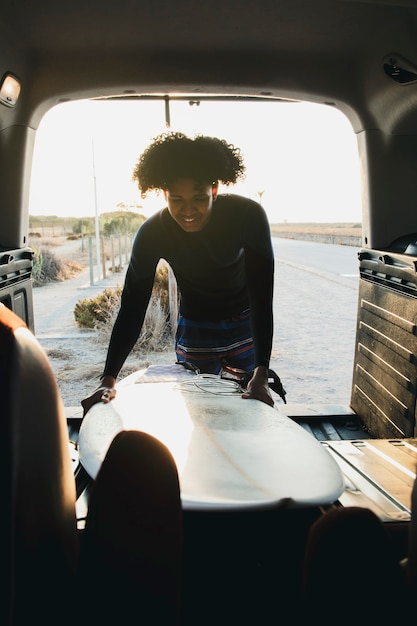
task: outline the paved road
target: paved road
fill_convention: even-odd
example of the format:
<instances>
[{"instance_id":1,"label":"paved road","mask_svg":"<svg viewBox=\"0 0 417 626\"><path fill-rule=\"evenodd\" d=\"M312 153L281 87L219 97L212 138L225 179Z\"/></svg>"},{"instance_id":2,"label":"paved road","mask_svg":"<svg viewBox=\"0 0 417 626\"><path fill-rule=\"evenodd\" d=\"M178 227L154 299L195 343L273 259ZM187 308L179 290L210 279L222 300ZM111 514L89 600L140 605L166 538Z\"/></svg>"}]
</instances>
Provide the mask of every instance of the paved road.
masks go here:
<instances>
[{"instance_id":1,"label":"paved road","mask_svg":"<svg viewBox=\"0 0 417 626\"><path fill-rule=\"evenodd\" d=\"M287 391L288 402L298 404L326 404L349 405L355 341L358 276L357 249L352 247L275 238L276 276L274 306L275 328L271 366L278 372ZM88 332L77 327L73 315L74 306L79 300L94 297L105 288L123 284L124 271L114 275L110 273L107 278L90 285L90 276L88 271L74 279L40 288L34 289L35 334L40 341L85 336Z\"/></svg>"},{"instance_id":2,"label":"paved road","mask_svg":"<svg viewBox=\"0 0 417 626\"><path fill-rule=\"evenodd\" d=\"M275 331L271 366L279 373L286 389L288 402L306 404L337 404L348 405L350 400L356 327L358 277L357 249L351 247L274 238L276 269L274 308Z\"/></svg>"},{"instance_id":3,"label":"paved road","mask_svg":"<svg viewBox=\"0 0 417 626\"><path fill-rule=\"evenodd\" d=\"M358 277L358 260L357 256L358 248L346 245L338 245L273 237L273 241L276 257L280 258L287 263L297 266L304 267L309 271L320 272L328 276L338 277L342 280L346 278L353 279Z\"/></svg>"}]
</instances>

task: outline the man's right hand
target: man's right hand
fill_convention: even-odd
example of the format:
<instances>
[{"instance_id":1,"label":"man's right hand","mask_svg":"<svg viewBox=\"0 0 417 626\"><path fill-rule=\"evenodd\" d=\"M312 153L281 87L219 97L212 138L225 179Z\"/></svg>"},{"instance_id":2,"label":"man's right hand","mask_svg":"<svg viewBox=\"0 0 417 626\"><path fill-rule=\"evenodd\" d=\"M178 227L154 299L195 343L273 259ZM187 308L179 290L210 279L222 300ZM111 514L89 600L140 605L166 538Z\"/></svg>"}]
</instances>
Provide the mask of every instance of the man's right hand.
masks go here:
<instances>
[{"instance_id":1,"label":"man's right hand","mask_svg":"<svg viewBox=\"0 0 417 626\"><path fill-rule=\"evenodd\" d=\"M100 402L107 403L116 397L116 381L113 377L109 376L104 376L101 381L101 385L91 394L82 400L81 404L83 408L83 418L93 405Z\"/></svg>"}]
</instances>

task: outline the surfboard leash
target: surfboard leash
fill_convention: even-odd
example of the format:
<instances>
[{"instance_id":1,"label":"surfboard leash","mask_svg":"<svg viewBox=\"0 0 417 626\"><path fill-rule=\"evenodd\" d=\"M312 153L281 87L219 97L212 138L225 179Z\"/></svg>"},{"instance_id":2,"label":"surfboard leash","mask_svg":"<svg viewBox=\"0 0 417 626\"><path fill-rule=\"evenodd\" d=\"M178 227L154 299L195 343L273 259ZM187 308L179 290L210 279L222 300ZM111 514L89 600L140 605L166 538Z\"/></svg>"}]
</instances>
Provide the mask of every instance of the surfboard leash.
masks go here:
<instances>
[{"instance_id":1,"label":"surfboard leash","mask_svg":"<svg viewBox=\"0 0 417 626\"><path fill-rule=\"evenodd\" d=\"M238 383L242 391L246 389L249 382L253 375L253 372L244 372L235 368L228 367L227 365L224 365L221 372L220 377L222 379ZM283 386L280 378L274 370L268 368L268 383L270 388L277 393L284 403L285 405L287 403L286 398L286 391ZM197 375L201 375L202 374L198 367L192 363L185 361L177 361L176 363L181 365L186 369L193 372Z\"/></svg>"},{"instance_id":2,"label":"surfboard leash","mask_svg":"<svg viewBox=\"0 0 417 626\"><path fill-rule=\"evenodd\" d=\"M238 381L243 391L246 389L249 382L253 375L253 372L246 372L224 365L222 370L221 377L226 379ZM286 404L286 392L278 375L274 370L268 368L268 381L269 387L279 395L284 403Z\"/></svg>"}]
</instances>

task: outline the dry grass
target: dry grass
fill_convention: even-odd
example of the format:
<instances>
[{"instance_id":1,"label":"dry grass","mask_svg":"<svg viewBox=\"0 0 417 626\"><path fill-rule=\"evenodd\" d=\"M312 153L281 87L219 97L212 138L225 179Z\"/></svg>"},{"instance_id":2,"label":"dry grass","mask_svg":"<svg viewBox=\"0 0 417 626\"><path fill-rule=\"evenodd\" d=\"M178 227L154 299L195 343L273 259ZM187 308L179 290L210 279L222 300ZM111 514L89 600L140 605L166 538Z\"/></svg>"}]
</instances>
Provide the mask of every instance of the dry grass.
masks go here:
<instances>
[{"instance_id":1,"label":"dry grass","mask_svg":"<svg viewBox=\"0 0 417 626\"><path fill-rule=\"evenodd\" d=\"M163 352L172 341L172 336L169 323L166 312L161 302L160 295L153 293L148 306L141 332L132 352L137 355L149 352ZM116 292L111 309L105 321L96 324L95 328L97 332L96 337L97 342L101 345L108 345L115 320L117 316L120 305L121 292Z\"/></svg>"},{"instance_id":2,"label":"dry grass","mask_svg":"<svg viewBox=\"0 0 417 626\"><path fill-rule=\"evenodd\" d=\"M49 245L41 245L39 246L32 246L34 253L33 267L32 272L33 286L38 287L45 285L51 282L62 282L75 276L84 269L84 266L76 260L63 258L54 252Z\"/></svg>"}]
</instances>

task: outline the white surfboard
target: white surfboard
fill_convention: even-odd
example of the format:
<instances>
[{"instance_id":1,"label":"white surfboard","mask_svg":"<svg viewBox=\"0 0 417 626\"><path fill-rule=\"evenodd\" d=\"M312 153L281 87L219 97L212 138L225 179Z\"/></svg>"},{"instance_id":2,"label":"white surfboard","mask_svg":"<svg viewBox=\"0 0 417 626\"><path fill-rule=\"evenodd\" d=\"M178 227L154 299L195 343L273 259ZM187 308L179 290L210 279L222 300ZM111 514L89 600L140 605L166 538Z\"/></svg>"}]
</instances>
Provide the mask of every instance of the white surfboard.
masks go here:
<instances>
[{"instance_id":1,"label":"white surfboard","mask_svg":"<svg viewBox=\"0 0 417 626\"><path fill-rule=\"evenodd\" d=\"M340 468L324 446L301 427L274 407L253 399L241 399L241 392L236 385L215 377L202 377L187 373L176 380L169 376L142 375L145 371L132 376L118 387L117 397L108 404L99 403L92 407L82 422L79 437L79 456L82 464L91 477L95 479L113 437L122 430L139 430L149 433L165 444L174 456L178 468L183 508L190 510L218 510L276 508L296 508L325 505L337 500L343 491L344 483Z\"/></svg>"}]
</instances>

